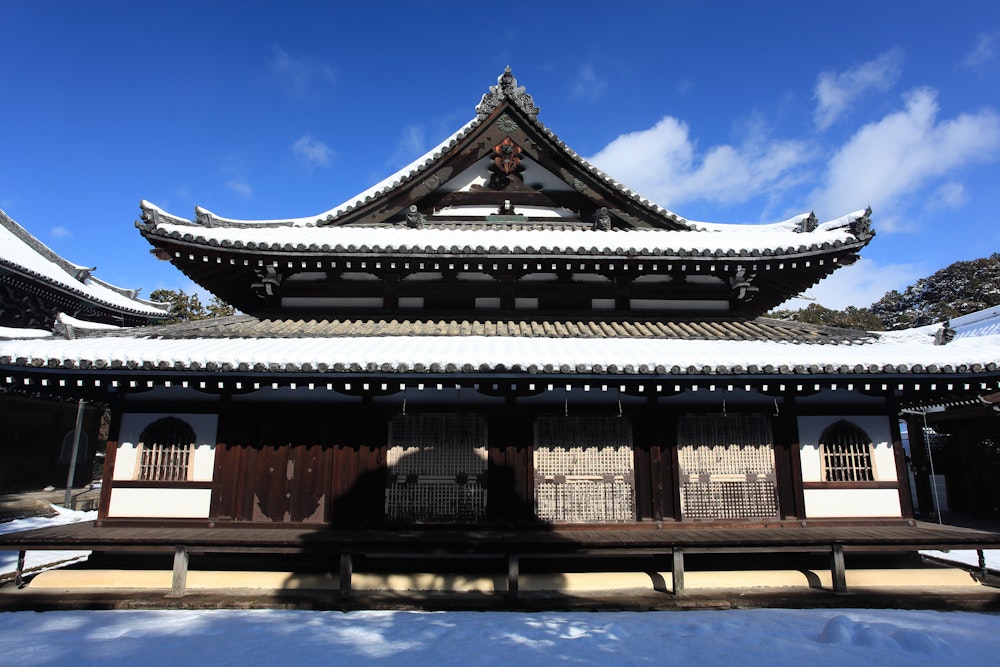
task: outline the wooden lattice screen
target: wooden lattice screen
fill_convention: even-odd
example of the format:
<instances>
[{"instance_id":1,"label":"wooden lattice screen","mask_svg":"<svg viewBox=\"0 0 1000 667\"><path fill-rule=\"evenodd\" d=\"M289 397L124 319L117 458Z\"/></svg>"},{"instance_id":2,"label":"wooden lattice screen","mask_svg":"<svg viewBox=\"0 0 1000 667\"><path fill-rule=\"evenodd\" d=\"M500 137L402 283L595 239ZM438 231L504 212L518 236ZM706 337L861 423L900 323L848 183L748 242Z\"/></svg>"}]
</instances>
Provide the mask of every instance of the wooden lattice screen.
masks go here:
<instances>
[{"instance_id":1,"label":"wooden lattice screen","mask_svg":"<svg viewBox=\"0 0 1000 667\"><path fill-rule=\"evenodd\" d=\"M387 458L388 472L386 495L386 516L389 520L436 522L477 522L486 515L487 423L476 415L426 414L394 417L390 422Z\"/></svg>"},{"instance_id":2,"label":"wooden lattice screen","mask_svg":"<svg viewBox=\"0 0 1000 667\"><path fill-rule=\"evenodd\" d=\"M175 417L165 417L154 422L145 428L140 435L140 452L136 478L145 481L186 481L189 475L191 454L196 437L193 429L188 423Z\"/></svg>"},{"instance_id":3,"label":"wooden lattice screen","mask_svg":"<svg viewBox=\"0 0 1000 667\"><path fill-rule=\"evenodd\" d=\"M631 424L626 417L585 415L566 417L550 416L538 418L535 423L534 467L536 488L536 513L539 518L546 521L575 523L594 522L626 522L635 520L634 472Z\"/></svg>"},{"instance_id":4,"label":"wooden lattice screen","mask_svg":"<svg viewBox=\"0 0 1000 667\"><path fill-rule=\"evenodd\" d=\"M841 420L824 430L820 438L823 472L825 481L849 482L874 480L874 470L871 453L871 440L863 429L845 420Z\"/></svg>"},{"instance_id":5,"label":"wooden lattice screen","mask_svg":"<svg viewBox=\"0 0 1000 667\"><path fill-rule=\"evenodd\" d=\"M718 415L680 417L678 425L678 443L679 475L682 519L731 519L772 518L778 515L773 446L769 419L761 415Z\"/></svg>"}]
</instances>

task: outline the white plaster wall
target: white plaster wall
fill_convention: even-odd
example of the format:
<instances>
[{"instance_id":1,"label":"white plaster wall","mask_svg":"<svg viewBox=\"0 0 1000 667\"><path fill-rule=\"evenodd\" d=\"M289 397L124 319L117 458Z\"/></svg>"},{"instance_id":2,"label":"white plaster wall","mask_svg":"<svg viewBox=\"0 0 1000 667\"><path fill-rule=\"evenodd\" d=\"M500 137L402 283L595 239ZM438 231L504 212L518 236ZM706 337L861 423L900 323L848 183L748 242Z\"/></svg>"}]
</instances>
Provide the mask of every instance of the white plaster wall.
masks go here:
<instances>
[{"instance_id":1,"label":"white plaster wall","mask_svg":"<svg viewBox=\"0 0 1000 667\"><path fill-rule=\"evenodd\" d=\"M842 419L849 421L865 431L872 440L873 448L873 464L876 481L897 481L895 458L891 441L891 425L888 417L884 416L799 416L798 424L803 482L816 482L823 481L821 474L821 459L819 451L819 439L823 431L829 426Z\"/></svg>"},{"instance_id":2,"label":"white plaster wall","mask_svg":"<svg viewBox=\"0 0 1000 667\"><path fill-rule=\"evenodd\" d=\"M895 489L805 489L804 494L806 518L820 518L901 517L901 510L899 499L899 492Z\"/></svg>"},{"instance_id":3,"label":"white plaster wall","mask_svg":"<svg viewBox=\"0 0 1000 667\"><path fill-rule=\"evenodd\" d=\"M176 518L209 518L211 489L184 489L114 488L111 496L108 517Z\"/></svg>"},{"instance_id":4,"label":"white plaster wall","mask_svg":"<svg viewBox=\"0 0 1000 667\"><path fill-rule=\"evenodd\" d=\"M119 431L118 446L112 480L132 480L135 474L139 440L142 432L148 425L159 419L170 416L184 420L193 428L196 438L196 445L193 462L192 481L212 481L214 469L214 457L217 432L217 414L198 414L180 413L176 414L154 413L127 413L123 416Z\"/></svg>"},{"instance_id":5,"label":"white plaster wall","mask_svg":"<svg viewBox=\"0 0 1000 667\"><path fill-rule=\"evenodd\" d=\"M888 416L844 416L799 416L798 421L801 466L803 482L823 482L819 446L819 439L825 429L843 418L864 430L872 440L874 476L876 481L897 482L895 458L891 441L891 422ZM820 518L901 517L901 511L898 489L805 489L804 494L806 518Z\"/></svg>"}]
</instances>

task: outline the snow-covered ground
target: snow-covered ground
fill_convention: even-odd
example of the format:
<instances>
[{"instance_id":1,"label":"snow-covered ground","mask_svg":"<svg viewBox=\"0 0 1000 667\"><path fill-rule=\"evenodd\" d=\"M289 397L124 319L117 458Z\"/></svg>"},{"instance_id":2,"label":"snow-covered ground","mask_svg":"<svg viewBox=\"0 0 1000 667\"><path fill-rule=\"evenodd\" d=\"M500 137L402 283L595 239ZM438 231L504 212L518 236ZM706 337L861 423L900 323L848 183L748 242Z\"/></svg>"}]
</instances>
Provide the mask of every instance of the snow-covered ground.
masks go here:
<instances>
[{"instance_id":1,"label":"snow-covered ground","mask_svg":"<svg viewBox=\"0 0 1000 667\"><path fill-rule=\"evenodd\" d=\"M75 511L52 505L56 515L52 517L31 517L0 523L0 534L26 531L46 527L97 519L97 511ZM90 555L90 551L30 551L26 553L25 572L37 571L51 565L66 564L86 559ZM17 551L0 551L0 580L16 572Z\"/></svg>"},{"instance_id":2,"label":"snow-covered ground","mask_svg":"<svg viewBox=\"0 0 1000 667\"><path fill-rule=\"evenodd\" d=\"M888 610L762 610L659 612L439 612L376 611L336 612L273 610L208 610L8 612L0 615L1 664L22 666L108 663L158 666L288 664L297 665L398 665L401 660L413 665L571 665L758 664L818 667L880 665L992 665L1000 654L1000 615L959 612ZM57 517L26 519L0 524L0 533L93 519L94 513L59 510ZM29 567L43 567L47 562L86 557L86 552L29 552ZM17 555L0 551L0 572L13 572ZM997 552L991 552L992 567L1000 568ZM961 557L964 552L935 555Z\"/></svg>"},{"instance_id":3,"label":"snow-covered ground","mask_svg":"<svg viewBox=\"0 0 1000 667\"><path fill-rule=\"evenodd\" d=\"M768 610L736 611L636 612L446 612L436 613L393 611L331 612L268 610L14 612L0 615L0 632L4 664L24 666L80 664L205 665L411 665L713 665L824 666L903 665L991 665L1000 653L1000 616L974 613L886 610Z\"/></svg>"}]
</instances>

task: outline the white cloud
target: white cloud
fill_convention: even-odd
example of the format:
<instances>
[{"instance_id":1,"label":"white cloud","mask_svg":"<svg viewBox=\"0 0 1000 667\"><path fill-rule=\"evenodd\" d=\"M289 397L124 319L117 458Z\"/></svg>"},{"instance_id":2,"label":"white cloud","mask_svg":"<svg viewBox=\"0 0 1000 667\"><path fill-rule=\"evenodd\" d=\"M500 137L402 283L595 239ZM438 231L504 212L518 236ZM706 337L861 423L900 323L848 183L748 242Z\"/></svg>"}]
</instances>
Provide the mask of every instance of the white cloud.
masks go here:
<instances>
[{"instance_id":1,"label":"white cloud","mask_svg":"<svg viewBox=\"0 0 1000 667\"><path fill-rule=\"evenodd\" d=\"M294 97L305 97L319 86L332 84L336 79L335 73L328 65L314 60L296 57L292 56L282 49L275 47L268 63L268 68L277 78L281 86L286 93Z\"/></svg>"},{"instance_id":2,"label":"white cloud","mask_svg":"<svg viewBox=\"0 0 1000 667\"><path fill-rule=\"evenodd\" d=\"M935 209L957 209L964 205L968 200L963 183L952 181L941 185L933 192L928 202L928 207Z\"/></svg>"},{"instance_id":3,"label":"white cloud","mask_svg":"<svg viewBox=\"0 0 1000 667\"><path fill-rule=\"evenodd\" d=\"M49 235L54 238L60 239L65 238L72 238L73 236L72 232L67 228L63 226L56 226L50 230Z\"/></svg>"},{"instance_id":4,"label":"white cloud","mask_svg":"<svg viewBox=\"0 0 1000 667\"><path fill-rule=\"evenodd\" d=\"M595 102L601 98L606 93L608 86L608 80L598 77L592 65L586 64L579 68L576 79L571 90L571 99L584 100Z\"/></svg>"},{"instance_id":5,"label":"white cloud","mask_svg":"<svg viewBox=\"0 0 1000 667\"><path fill-rule=\"evenodd\" d=\"M291 148L293 152L310 170L319 167L323 167L329 165L334 155L334 151L327 145L321 141L315 139L309 134L305 134L300 137L292 144Z\"/></svg>"},{"instance_id":6,"label":"white cloud","mask_svg":"<svg viewBox=\"0 0 1000 667\"><path fill-rule=\"evenodd\" d=\"M997 56L997 46L998 34L979 34L975 45L969 53L965 56L961 62L963 66L975 69L983 68L993 62Z\"/></svg>"},{"instance_id":7,"label":"white cloud","mask_svg":"<svg viewBox=\"0 0 1000 667\"><path fill-rule=\"evenodd\" d=\"M820 130L825 130L835 123L851 107L849 106L870 90L888 90L896 81L901 73L903 52L897 48L886 52L869 61L841 73L824 72L819 75L814 94L817 104L813 120Z\"/></svg>"},{"instance_id":8,"label":"white cloud","mask_svg":"<svg viewBox=\"0 0 1000 667\"><path fill-rule=\"evenodd\" d=\"M935 90L921 87L904 95L905 107L861 128L830 160L824 185L813 192L810 198L821 218L845 210L871 205L876 210L890 211L906 196L927 185L928 181L975 162L993 159L1000 147L1000 115L988 108L975 114L962 114L951 120L937 120L938 109ZM890 231L882 222L880 229Z\"/></svg>"},{"instance_id":9,"label":"white cloud","mask_svg":"<svg viewBox=\"0 0 1000 667\"><path fill-rule=\"evenodd\" d=\"M252 189L250 185L244 181L240 180L232 180L226 183L228 188L244 198L252 198Z\"/></svg>"},{"instance_id":10,"label":"white cloud","mask_svg":"<svg viewBox=\"0 0 1000 667\"><path fill-rule=\"evenodd\" d=\"M674 117L663 117L653 128L621 135L588 160L613 178L668 208L690 201L709 200L724 204L741 203L768 190L780 189L792 169L805 163L809 156L809 148L804 142L771 140L762 135L751 136L742 146L718 145L700 153L690 137L688 126Z\"/></svg>"},{"instance_id":11,"label":"white cloud","mask_svg":"<svg viewBox=\"0 0 1000 667\"><path fill-rule=\"evenodd\" d=\"M424 131L420 126L414 125L408 125L403 128L403 133L392 155L387 162L390 167L394 169L404 166L412 162L421 155L426 152L427 148Z\"/></svg>"},{"instance_id":12,"label":"white cloud","mask_svg":"<svg viewBox=\"0 0 1000 667\"><path fill-rule=\"evenodd\" d=\"M841 268L804 293L802 298L795 298L781 305L781 309L794 309L803 308L813 302L828 308L840 310L850 306L867 307L892 290L902 291L906 287L925 275L918 266L910 264L882 264L866 258L862 258L854 264Z\"/></svg>"}]
</instances>

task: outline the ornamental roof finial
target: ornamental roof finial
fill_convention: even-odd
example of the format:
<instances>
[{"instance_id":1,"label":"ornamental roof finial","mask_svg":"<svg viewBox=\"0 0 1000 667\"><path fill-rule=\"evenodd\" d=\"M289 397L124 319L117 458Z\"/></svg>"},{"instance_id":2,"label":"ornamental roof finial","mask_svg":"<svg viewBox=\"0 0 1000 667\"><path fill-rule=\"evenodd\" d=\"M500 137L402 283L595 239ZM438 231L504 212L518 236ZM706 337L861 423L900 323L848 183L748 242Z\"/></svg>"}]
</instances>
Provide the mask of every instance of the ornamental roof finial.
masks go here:
<instances>
[{"instance_id":1,"label":"ornamental roof finial","mask_svg":"<svg viewBox=\"0 0 1000 667\"><path fill-rule=\"evenodd\" d=\"M482 120L493 111L505 100L509 100L515 104L532 119L536 119L540 109L535 106L531 95L527 93L525 87L517 85L517 79L513 76L510 66L507 66L504 71L497 79L497 84L489 87L489 92L485 94L476 109L477 117Z\"/></svg>"}]
</instances>

